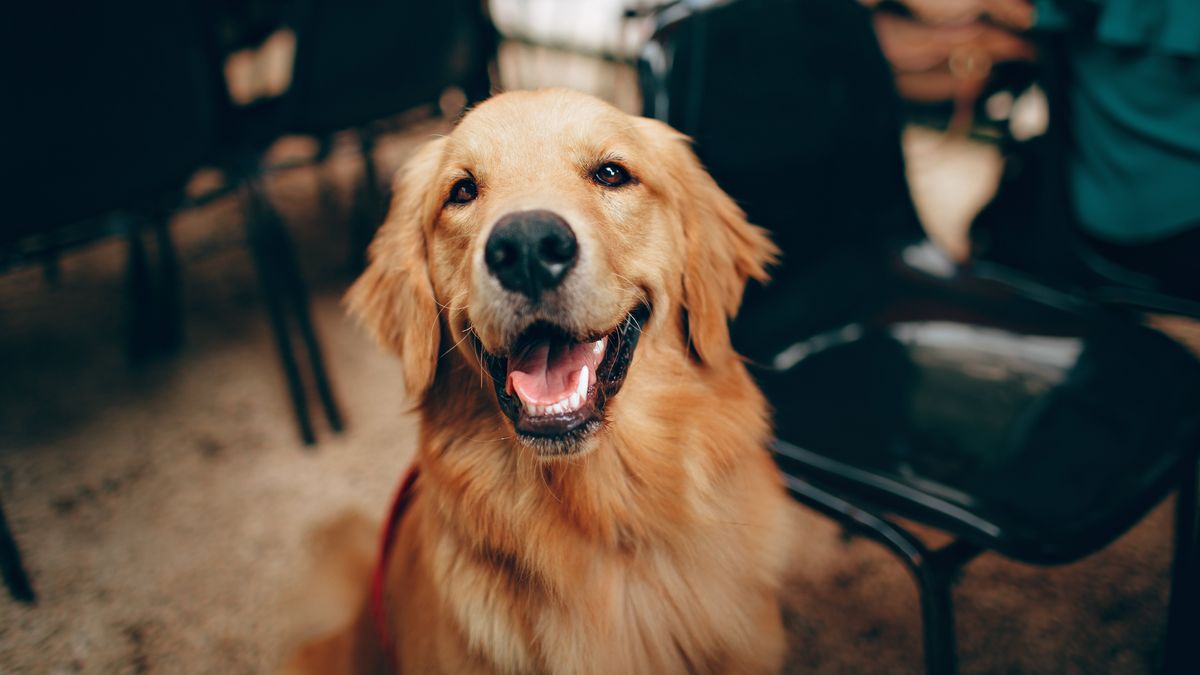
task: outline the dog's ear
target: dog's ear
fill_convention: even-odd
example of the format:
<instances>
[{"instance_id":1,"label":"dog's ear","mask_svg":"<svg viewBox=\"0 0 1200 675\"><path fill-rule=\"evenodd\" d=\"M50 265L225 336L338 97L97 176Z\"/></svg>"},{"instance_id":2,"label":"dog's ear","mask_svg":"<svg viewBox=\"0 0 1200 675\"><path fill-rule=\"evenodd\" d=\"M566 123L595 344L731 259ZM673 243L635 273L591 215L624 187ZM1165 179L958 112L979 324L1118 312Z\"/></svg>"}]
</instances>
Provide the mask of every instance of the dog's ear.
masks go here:
<instances>
[{"instance_id":1,"label":"dog's ear","mask_svg":"<svg viewBox=\"0 0 1200 675\"><path fill-rule=\"evenodd\" d=\"M666 163L674 182L672 199L681 215L686 254L683 282L683 298L690 347L702 363L721 363L732 351L728 322L736 316L748 278L763 282L768 280L767 267L777 261L779 251L764 229L750 224L741 208L718 185L703 167L691 148L691 139L661 122L646 120L655 135L669 139L666 147L659 146L668 159Z\"/></svg>"},{"instance_id":2,"label":"dog's ear","mask_svg":"<svg viewBox=\"0 0 1200 675\"><path fill-rule=\"evenodd\" d=\"M438 311L428 269L427 227L435 216L440 196L433 183L442 155L444 138L427 141L397 174L392 202L387 216L370 247L368 267L347 293L345 302L350 312L380 345L397 353L401 356L407 393L415 400L421 400L432 383L436 369L441 330L438 324Z\"/></svg>"}]
</instances>

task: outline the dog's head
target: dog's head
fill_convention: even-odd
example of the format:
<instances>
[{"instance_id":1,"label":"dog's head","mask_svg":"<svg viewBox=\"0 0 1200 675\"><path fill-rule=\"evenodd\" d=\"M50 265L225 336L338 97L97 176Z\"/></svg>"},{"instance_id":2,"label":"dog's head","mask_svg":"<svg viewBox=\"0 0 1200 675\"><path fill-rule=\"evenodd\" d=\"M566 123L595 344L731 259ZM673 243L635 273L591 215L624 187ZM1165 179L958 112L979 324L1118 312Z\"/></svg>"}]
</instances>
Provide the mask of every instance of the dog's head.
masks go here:
<instances>
[{"instance_id":1,"label":"dog's head","mask_svg":"<svg viewBox=\"0 0 1200 675\"><path fill-rule=\"evenodd\" d=\"M401 354L409 396L424 401L438 373L440 358L462 358L492 383L499 409L523 443L543 458L583 452L606 422L605 408L627 380L666 372L634 358L640 342L661 341L654 357L686 359L694 369L721 369L738 362L729 342L727 322L737 310L747 278L765 279L765 267L776 253L773 246L701 167L684 136L657 121L629 116L587 95L561 90L499 94L470 112L450 135L427 142L399 174L390 213L372 245L370 265L348 295L348 305L380 343Z\"/></svg>"}]
</instances>

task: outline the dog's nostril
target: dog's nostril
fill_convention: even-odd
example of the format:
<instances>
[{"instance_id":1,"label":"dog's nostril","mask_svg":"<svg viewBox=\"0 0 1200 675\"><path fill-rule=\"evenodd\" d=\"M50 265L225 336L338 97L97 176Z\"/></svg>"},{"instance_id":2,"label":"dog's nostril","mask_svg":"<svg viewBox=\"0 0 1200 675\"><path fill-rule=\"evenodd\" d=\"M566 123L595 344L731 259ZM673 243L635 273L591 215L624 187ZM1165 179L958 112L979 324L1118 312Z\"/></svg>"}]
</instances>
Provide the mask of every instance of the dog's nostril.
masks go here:
<instances>
[{"instance_id":1,"label":"dog's nostril","mask_svg":"<svg viewBox=\"0 0 1200 675\"><path fill-rule=\"evenodd\" d=\"M544 290L552 289L559 285L573 266L578 256L578 243L569 225L558 215L548 211L527 211L505 215L495 226L485 245L485 261L489 270L505 288L536 301Z\"/></svg>"},{"instance_id":2,"label":"dog's nostril","mask_svg":"<svg viewBox=\"0 0 1200 675\"><path fill-rule=\"evenodd\" d=\"M542 239L539 249L539 256L547 262L561 264L571 261L576 257L577 244L573 236L567 237L560 236L561 233L555 232Z\"/></svg>"},{"instance_id":3,"label":"dog's nostril","mask_svg":"<svg viewBox=\"0 0 1200 675\"><path fill-rule=\"evenodd\" d=\"M492 268L510 266L515 263L518 255L515 244L510 241L500 241L496 247L488 246L486 253L488 266Z\"/></svg>"}]
</instances>

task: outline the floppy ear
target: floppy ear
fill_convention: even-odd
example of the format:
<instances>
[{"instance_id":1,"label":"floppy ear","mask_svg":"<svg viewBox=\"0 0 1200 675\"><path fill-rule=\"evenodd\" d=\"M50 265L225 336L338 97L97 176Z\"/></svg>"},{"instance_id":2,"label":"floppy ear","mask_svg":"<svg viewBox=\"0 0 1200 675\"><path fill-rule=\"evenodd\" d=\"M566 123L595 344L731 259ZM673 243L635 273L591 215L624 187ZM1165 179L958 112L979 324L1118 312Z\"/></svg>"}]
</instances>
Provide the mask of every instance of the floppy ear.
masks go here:
<instances>
[{"instance_id":1,"label":"floppy ear","mask_svg":"<svg viewBox=\"0 0 1200 675\"><path fill-rule=\"evenodd\" d=\"M439 197L433 185L445 141L440 137L423 145L397 175L393 199L387 217L370 245L368 266L349 291L344 301L350 312L380 345L399 354L402 360L407 393L415 400L420 400L431 385L435 374L441 331L438 325L438 310L429 274L426 224L432 221Z\"/></svg>"},{"instance_id":2,"label":"floppy ear","mask_svg":"<svg viewBox=\"0 0 1200 675\"><path fill-rule=\"evenodd\" d=\"M691 139L660 122L653 122L657 135L667 134L671 141L665 150L669 160L668 165L676 183L674 187L685 240L686 260L683 278L683 303L691 348L702 363L720 363L732 353L728 323L736 315L749 277L764 283L769 277L766 268L777 261L779 250L770 239L767 231L748 222L743 211L718 185L703 167L691 148Z\"/></svg>"}]
</instances>

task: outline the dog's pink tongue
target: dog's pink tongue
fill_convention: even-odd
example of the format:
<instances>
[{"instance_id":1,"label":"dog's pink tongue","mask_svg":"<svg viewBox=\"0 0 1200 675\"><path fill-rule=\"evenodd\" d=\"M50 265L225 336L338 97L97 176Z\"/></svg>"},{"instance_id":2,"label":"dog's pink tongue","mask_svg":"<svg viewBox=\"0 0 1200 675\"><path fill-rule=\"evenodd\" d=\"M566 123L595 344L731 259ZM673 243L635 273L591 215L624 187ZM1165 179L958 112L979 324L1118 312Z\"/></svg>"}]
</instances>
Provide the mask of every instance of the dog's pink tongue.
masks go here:
<instances>
[{"instance_id":1,"label":"dog's pink tongue","mask_svg":"<svg viewBox=\"0 0 1200 675\"><path fill-rule=\"evenodd\" d=\"M556 341L542 341L524 352L509 359L508 389L515 392L524 403L535 405L552 405L568 398L577 389L579 373L584 365L589 365L589 371L594 373L598 358L591 343L564 343Z\"/></svg>"}]
</instances>

